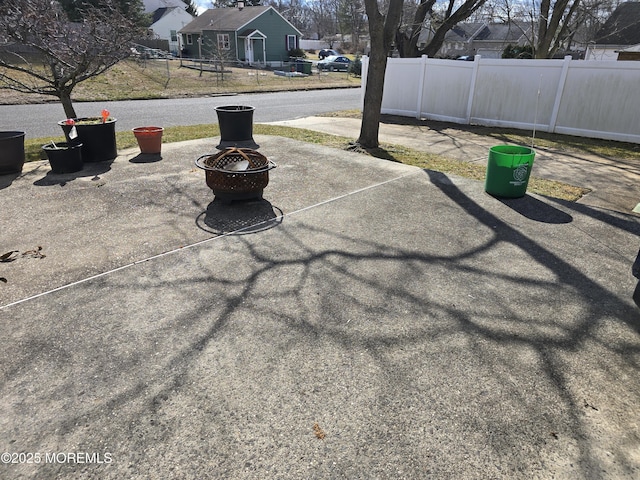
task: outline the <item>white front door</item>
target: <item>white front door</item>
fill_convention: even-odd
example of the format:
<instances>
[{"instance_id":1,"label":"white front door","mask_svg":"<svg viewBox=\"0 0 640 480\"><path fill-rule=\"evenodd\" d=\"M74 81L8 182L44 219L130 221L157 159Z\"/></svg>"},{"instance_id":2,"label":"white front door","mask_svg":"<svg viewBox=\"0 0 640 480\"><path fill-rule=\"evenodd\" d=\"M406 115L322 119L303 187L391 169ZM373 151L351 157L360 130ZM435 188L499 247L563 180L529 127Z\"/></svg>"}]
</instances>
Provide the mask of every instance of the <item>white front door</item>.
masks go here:
<instances>
[{"instance_id":1,"label":"white front door","mask_svg":"<svg viewBox=\"0 0 640 480\"><path fill-rule=\"evenodd\" d=\"M253 43L252 39L246 37L245 42L245 58L247 62L251 65L254 61L253 48Z\"/></svg>"}]
</instances>

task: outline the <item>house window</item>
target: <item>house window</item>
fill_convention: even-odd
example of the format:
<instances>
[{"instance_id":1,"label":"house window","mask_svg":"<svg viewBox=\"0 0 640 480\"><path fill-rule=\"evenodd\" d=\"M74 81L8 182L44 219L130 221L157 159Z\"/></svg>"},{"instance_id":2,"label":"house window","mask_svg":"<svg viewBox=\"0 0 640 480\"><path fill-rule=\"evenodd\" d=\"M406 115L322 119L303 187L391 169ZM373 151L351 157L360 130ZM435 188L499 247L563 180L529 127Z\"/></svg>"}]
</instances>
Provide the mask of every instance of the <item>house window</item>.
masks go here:
<instances>
[{"instance_id":1,"label":"house window","mask_svg":"<svg viewBox=\"0 0 640 480\"><path fill-rule=\"evenodd\" d=\"M177 40L177 31L175 30L170 30L170 37L172 42L176 42Z\"/></svg>"},{"instance_id":2,"label":"house window","mask_svg":"<svg viewBox=\"0 0 640 480\"><path fill-rule=\"evenodd\" d=\"M192 35L191 34L187 34L186 37L186 44L188 45L192 45L193 43Z\"/></svg>"},{"instance_id":3,"label":"house window","mask_svg":"<svg viewBox=\"0 0 640 480\"><path fill-rule=\"evenodd\" d=\"M292 50L296 48L297 48L296 41L296 36L294 35L287 35L287 50Z\"/></svg>"},{"instance_id":4,"label":"house window","mask_svg":"<svg viewBox=\"0 0 640 480\"><path fill-rule=\"evenodd\" d=\"M229 35L227 34L218 34L217 37L218 45L218 49L221 50L230 50L230 42Z\"/></svg>"}]
</instances>

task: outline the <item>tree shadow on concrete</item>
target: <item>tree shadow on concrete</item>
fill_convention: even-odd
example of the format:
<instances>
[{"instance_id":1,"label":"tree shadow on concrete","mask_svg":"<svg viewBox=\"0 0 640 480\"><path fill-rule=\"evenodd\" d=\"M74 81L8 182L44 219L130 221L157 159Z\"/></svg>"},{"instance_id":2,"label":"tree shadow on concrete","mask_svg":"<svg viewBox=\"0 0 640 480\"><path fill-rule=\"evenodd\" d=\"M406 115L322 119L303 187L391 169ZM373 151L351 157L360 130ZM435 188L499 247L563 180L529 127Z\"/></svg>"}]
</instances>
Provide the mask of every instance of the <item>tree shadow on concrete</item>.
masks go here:
<instances>
[{"instance_id":1,"label":"tree shadow on concrete","mask_svg":"<svg viewBox=\"0 0 640 480\"><path fill-rule=\"evenodd\" d=\"M494 478L523 478L550 473L588 479L604 469L629 474L637 467L631 453L635 437L626 415L634 410L627 402L640 394L637 378L640 318L631 304L536 239L479 205L443 174L425 172L441 195L417 227L364 198L356 205L326 204L321 225L303 216L280 227L248 236L224 236L184 253L171 265L165 258L135 266L136 276L111 275L77 286L73 294L82 309L61 298L53 327L36 305L27 305L4 354L9 359L0 388L7 403L22 401L11 436L22 449L79 444L88 449L116 448L122 466L112 465L113 477L165 471L187 462L194 471L241 476L244 471L270 472L278 465L317 475L382 476L431 474L437 478L472 478L480 472ZM333 221L329 212L336 207L380 212L366 237L354 233L349 222ZM453 236L442 234L430 211L439 209L438 215L462 208L468 219ZM25 466L42 475L72 473L74 465ZM330 434L320 450L311 431L312 422L320 420ZM414 227L423 237L394 238L394 229ZM22 416L28 415L33 431L32 436L20 434ZM513 257L510 271L494 258ZM602 424L619 422L614 436ZM616 466L605 457L605 449L615 457ZM351 222L369 222L354 214Z\"/></svg>"}]
</instances>

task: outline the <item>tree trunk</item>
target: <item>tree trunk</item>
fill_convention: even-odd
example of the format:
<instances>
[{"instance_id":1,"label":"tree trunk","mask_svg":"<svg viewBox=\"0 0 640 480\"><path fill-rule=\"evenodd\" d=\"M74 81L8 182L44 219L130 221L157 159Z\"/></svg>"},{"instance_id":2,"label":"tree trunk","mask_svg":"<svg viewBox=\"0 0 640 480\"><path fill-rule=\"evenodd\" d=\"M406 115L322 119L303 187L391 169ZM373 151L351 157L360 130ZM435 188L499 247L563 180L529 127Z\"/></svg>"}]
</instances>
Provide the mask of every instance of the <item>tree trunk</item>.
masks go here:
<instances>
[{"instance_id":1,"label":"tree trunk","mask_svg":"<svg viewBox=\"0 0 640 480\"><path fill-rule=\"evenodd\" d=\"M553 6L553 11L549 17L550 7L547 0L541 4L540 25L538 35L538 42L535 54L536 58L541 59L551 57L555 48L563 39L558 37L561 33L559 31L561 22L563 23L563 27L569 23L577 8L580 0L575 0L565 17L565 13L570 0L557 0Z\"/></svg>"},{"instance_id":2,"label":"tree trunk","mask_svg":"<svg viewBox=\"0 0 640 480\"><path fill-rule=\"evenodd\" d=\"M418 42L426 16L432 8L435 3L435 0L421 0L416 10L412 24L403 31L398 30L396 37L396 46L402 58L412 58L419 57L421 53L418 48Z\"/></svg>"},{"instance_id":3,"label":"tree trunk","mask_svg":"<svg viewBox=\"0 0 640 480\"><path fill-rule=\"evenodd\" d=\"M384 82L388 54L391 48L395 33L399 24L404 0L390 0L386 17L379 12L377 0L365 0L365 7L368 18L371 43L371 52L369 62L360 135L357 141L363 148L377 148L379 144L378 138Z\"/></svg>"},{"instance_id":4,"label":"tree trunk","mask_svg":"<svg viewBox=\"0 0 640 480\"><path fill-rule=\"evenodd\" d=\"M387 59L386 55L380 55L374 56L373 47L369 61L362 119L360 134L357 143L366 148L376 148L380 145L378 140L379 132L379 126L381 114L381 108L384 85L384 78L386 70Z\"/></svg>"},{"instance_id":5,"label":"tree trunk","mask_svg":"<svg viewBox=\"0 0 640 480\"><path fill-rule=\"evenodd\" d=\"M67 118L77 118L75 110L73 106L71 98L70 93L65 90L59 91L59 98L62 104L66 117Z\"/></svg>"}]
</instances>

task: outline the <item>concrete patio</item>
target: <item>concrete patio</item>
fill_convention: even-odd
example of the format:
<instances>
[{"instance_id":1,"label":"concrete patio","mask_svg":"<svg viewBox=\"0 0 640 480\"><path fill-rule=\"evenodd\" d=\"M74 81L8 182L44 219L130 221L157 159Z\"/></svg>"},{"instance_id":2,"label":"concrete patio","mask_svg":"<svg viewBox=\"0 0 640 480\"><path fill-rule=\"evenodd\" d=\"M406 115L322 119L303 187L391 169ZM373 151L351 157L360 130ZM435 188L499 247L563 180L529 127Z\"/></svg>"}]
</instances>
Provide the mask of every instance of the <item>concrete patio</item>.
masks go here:
<instances>
[{"instance_id":1,"label":"concrete patio","mask_svg":"<svg viewBox=\"0 0 640 480\"><path fill-rule=\"evenodd\" d=\"M2 455L1 478L196 478L378 478L631 479L640 476L640 314L630 298L636 283L629 270L639 247L640 217L611 209L530 195L505 201L488 196L479 182L284 138L256 136L261 152L276 163L262 201L221 205L214 198L194 160L215 150L216 138L164 145L161 161L150 162L131 148L110 164L89 164L78 174L52 175L45 161L27 165L21 177L0 177L2 216L1 254L16 249L15 261L0 264L0 368L0 452L40 454L40 462Z\"/></svg>"}]
</instances>

